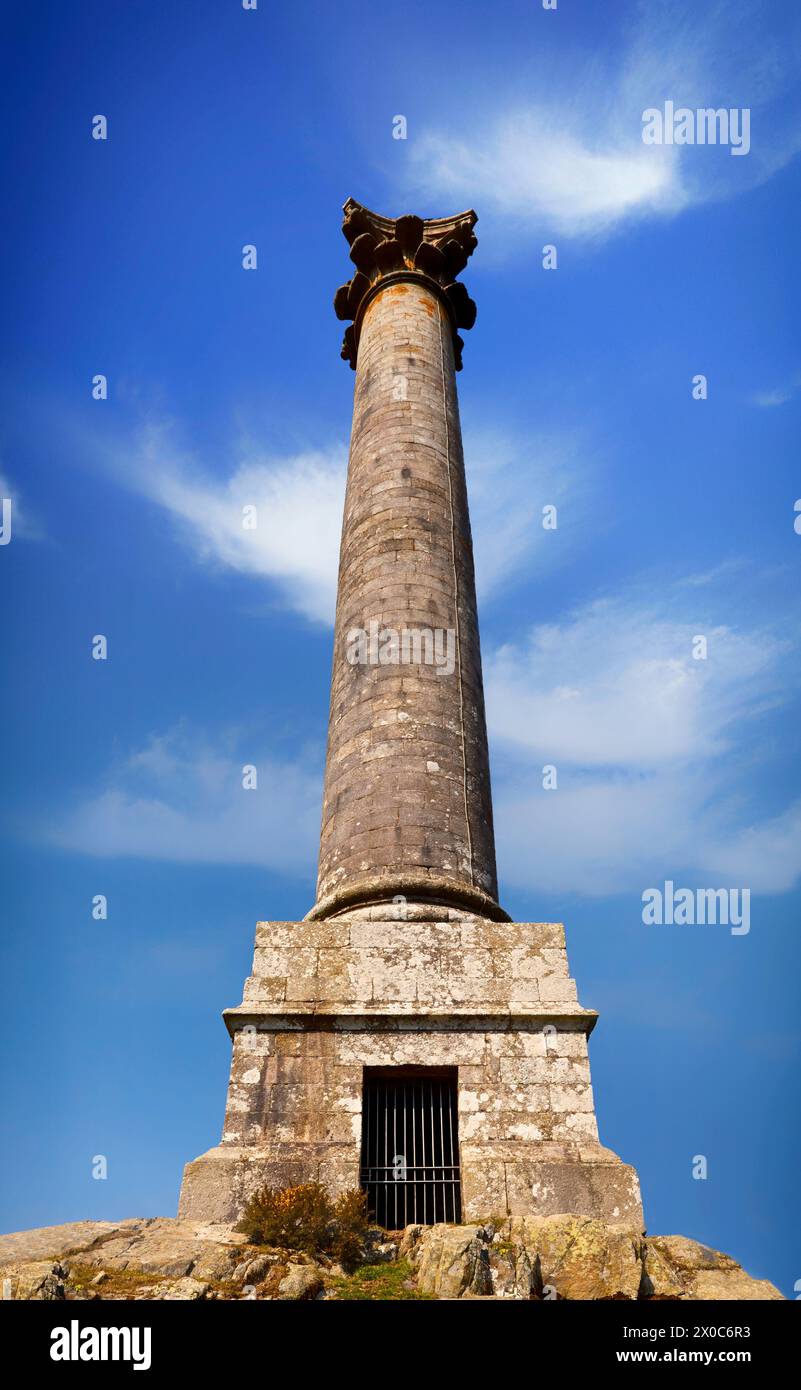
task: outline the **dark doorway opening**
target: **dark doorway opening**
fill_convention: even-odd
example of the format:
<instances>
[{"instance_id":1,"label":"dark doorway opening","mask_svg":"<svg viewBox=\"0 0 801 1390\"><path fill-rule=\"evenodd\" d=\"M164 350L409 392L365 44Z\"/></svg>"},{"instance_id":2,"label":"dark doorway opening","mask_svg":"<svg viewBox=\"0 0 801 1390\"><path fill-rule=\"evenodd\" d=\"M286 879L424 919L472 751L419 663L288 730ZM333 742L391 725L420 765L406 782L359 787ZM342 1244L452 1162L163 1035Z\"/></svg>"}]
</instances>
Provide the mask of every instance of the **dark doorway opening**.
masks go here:
<instances>
[{"instance_id":1,"label":"dark doorway opening","mask_svg":"<svg viewBox=\"0 0 801 1390\"><path fill-rule=\"evenodd\" d=\"M364 1069L362 1125L361 1186L366 1191L371 1218L386 1229L397 1230L411 1223L460 1222L461 1214L457 1096L457 1069L409 1068Z\"/></svg>"}]
</instances>

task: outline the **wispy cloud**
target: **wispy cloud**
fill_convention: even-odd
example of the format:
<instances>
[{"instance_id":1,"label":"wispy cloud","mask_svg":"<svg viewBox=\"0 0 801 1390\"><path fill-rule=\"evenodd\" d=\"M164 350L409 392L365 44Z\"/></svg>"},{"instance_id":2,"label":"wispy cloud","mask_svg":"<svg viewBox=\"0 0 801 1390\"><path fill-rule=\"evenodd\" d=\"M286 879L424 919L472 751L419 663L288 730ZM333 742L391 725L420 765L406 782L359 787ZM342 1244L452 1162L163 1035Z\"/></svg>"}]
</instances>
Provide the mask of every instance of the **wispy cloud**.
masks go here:
<instances>
[{"instance_id":1,"label":"wispy cloud","mask_svg":"<svg viewBox=\"0 0 801 1390\"><path fill-rule=\"evenodd\" d=\"M575 434L541 436L531 433L524 439L497 429L466 427L463 434L479 599L495 595L542 566L557 566L572 552L576 528L590 508L593 482L593 462L588 445ZM543 507L557 506L558 530L543 529Z\"/></svg>"},{"instance_id":2,"label":"wispy cloud","mask_svg":"<svg viewBox=\"0 0 801 1390\"><path fill-rule=\"evenodd\" d=\"M347 457L344 445L275 459L246 446L232 452L235 461L225 471L211 472L200 457L177 444L177 425L147 425L123 478L165 509L175 523L179 536L200 561L269 581L285 604L313 622L333 622ZM464 431L479 589L483 598L545 563L561 563L569 552L575 523L588 504L591 470L587 448L576 435L528 436L525 442L511 433L477 426ZM543 506L570 503L569 512L561 511L558 534L543 530Z\"/></svg>"},{"instance_id":3,"label":"wispy cloud","mask_svg":"<svg viewBox=\"0 0 801 1390\"><path fill-rule=\"evenodd\" d=\"M693 661L690 645L700 625L679 618L675 610L687 601L688 586L678 585L666 595L660 613L635 601L611 600L589 604L564 624L538 628L517 647L507 646L487 657L487 700L493 755L498 851L502 883L537 892L578 892L593 896L632 891L684 874L706 883L737 884L773 894L791 888L801 873L801 801L794 800L777 811L763 811L750 738L760 715L783 700L790 649L759 626L737 631L708 624L708 661ZM204 863L257 865L300 878L313 870L319 829L321 769L316 760L287 760L233 731L210 738L182 727L157 735L109 770L101 790L91 790L60 813L47 830L50 842L82 854ZM541 769L546 762L557 765L558 790L541 789ZM244 790L241 771L246 762L258 767L258 790Z\"/></svg>"},{"instance_id":4,"label":"wispy cloud","mask_svg":"<svg viewBox=\"0 0 801 1390\"><path fill-rule=\"evenodd\" d=\"M659 609L634 599L593 602L564 624L536 628L524 641L491 654L486 661L488 717L497 764L494 782L501 878L532 890L600 895L641 888L682 872L723 878L768 893L790 888L801 873L801 802L793 801L778 812L763 810L749 736L761 714L785 701L789 645L755 624L745 630L690 620L687 585L665 593ZM546 763L557 767L558 789L542 788L542 769ZM693 637L707 636L708 659L693 660Z\"/></svg>"},{"instance_id":5,"label":"wispy cloud","mask_svg":"<svg viewBox=\"0 0 801 1390\"><path fill-rule=\"evenodd\" d=\"M289 605L314 622L331 622L333 615L347 455L343 445L276 460L253 452L239 458L227 476L216 477L205 471L197 458L177 448L174 428L150 425L143 434L134 469L129 472L138 487L167 510L177 523L182 537L201 560L273 581Z\"/></svg>"},{"instance_id":6,"label":"wispy cloud","mask_svg":"<svg viewBox=\"0 0 801 1390\"><path fill-rule=\"evenodd\" d=\"M801 373L796 373L783 384L771 389L764 390L754 393L750 399L752 404L762 408L773 408L787 403L796 395L801 385Z\"/></svg>"},{"instance_id":7,"label":"wispy cloud","mask_svg":"<svg viewBox=\"0 0 801 1390\"><path fill-rule=\"evenodd\" d=\"M565 116L538 106L505 111L490 118L469 141L441 130L430 130L414 147L414 193L444 206L474 204L481 208L483 221L491 217L493 233L503 225L505 240L511 240L535 226L554 235L601 233L630 217L675 212L688 200L681 183L676 149L647 148L632 138L624 148L611 148L602 135L592 147L580 133L581 119L575 114L575 132L565 128Z\"/></svg>"},{"instance_id":8,"label":"wispy cloud","mask_svg":"<svg viewBox=\"0 0 801 1390\"><path fill-rule=\"evenodd\" d=\"M564 624L536 627L522 645L501 647L487 660L486 683L494 737L541 758L582 767L607 766L631 767L645 771L681 759L716 756L725 750L732 726L776 697L779 681L777 658L783 647L779 640L763 633L734 631L722 626L705 629L638 602L618 599L592 602ZM707 659L693 657L693 638L706 637Z\"/></svg>"},{"instance_id":9,"label":"wispy cloud","mask_svg":"<svg viewBox=\"0 0 801 1390\"><path fill-rule=\"evenodd\" d=\"M640 6L640 16L621 43L615 67L609 67L588 51L583 64L571 66L569 85L563 72L535 64L530 80L537 100L501 94L494 105L472 112L468 136L463 121L452 127L431 121L409 148L410 164L405 192L443 206L476 205L489 226L488 245L507 245L522 235L605 235L631 220L674 215L695 204L740 193L770 177L798 152L801 142L793 91L799 68L799 16L784 15L784 34L777 35L768 6L752 0L732 0L731 4L699 7L697 3ZM750 109L752 146L748 156L733 160L726 147L643 145L642 112L670 100L677 107Z\"/></svg>"},{"instance_id":10,"label":"wispy cloud","mask_svg":"<svg viewBox=\"0 0 801 1390\"><path fill-rule=\"evenodd\" d=\"M108 772L103 790L93 791L62 811L46 832L49 842L67 850L98 857L131 857L189 863L258 865L284 874L309 874L314 868L321 807L321 770L316 766L282 760L238 734L218 734L214 739L181 727L156 736ZM244 789L242 770L246 763L257 769L257 788Z\"/></svg>"}]
</instances>

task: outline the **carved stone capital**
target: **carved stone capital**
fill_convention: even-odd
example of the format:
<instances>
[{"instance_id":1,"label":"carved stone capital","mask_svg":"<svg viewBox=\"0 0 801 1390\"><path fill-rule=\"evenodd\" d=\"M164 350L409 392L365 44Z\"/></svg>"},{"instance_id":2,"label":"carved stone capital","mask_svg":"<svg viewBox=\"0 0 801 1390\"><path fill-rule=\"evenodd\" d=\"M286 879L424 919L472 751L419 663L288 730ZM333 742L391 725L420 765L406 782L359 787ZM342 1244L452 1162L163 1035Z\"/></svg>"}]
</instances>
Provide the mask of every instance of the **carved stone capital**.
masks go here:
<instances>
[{"instance_id":1,"label":"carved stone capital","mask_svg":"<svg viewBox=\"0 0 801 1390\"><path fill-rule=\"evenodd\" d=\"M408 279L425 282L439 298L447 310L453 331L456 368L460 370L462 342L457 330L472 328L476 317L476 307L463 284L456 279L478 243L473 231L477 218L476 212L469 210L453 217L424 220L410 213L392 220L371 212L351 198L344 205L343 233L350 246L350 257L355 267L353 278L337 290L333 301L338 319L353 321L345 332L341 355L355 370L362 317L368 303L385 283Z\"/></svg>"}]
</instances>

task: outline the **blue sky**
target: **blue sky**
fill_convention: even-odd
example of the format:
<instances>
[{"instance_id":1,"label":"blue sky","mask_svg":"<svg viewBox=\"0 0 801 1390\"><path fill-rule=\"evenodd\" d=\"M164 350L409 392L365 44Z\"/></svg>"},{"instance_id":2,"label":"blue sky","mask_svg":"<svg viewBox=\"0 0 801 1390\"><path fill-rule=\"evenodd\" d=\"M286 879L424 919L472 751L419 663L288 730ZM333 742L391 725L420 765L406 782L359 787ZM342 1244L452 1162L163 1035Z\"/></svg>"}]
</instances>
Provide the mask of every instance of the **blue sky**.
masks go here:
<instances>
[{"instance_id":1,"label":"blue sky","mask_svg":"<svg viewBox=\"0 0 801 1390\"><path fill-rule=\"evenodd\" d=\"M640 1170L650 1231L685 1234L722 1248L790 1294L801 1273L797 1216L801 826L798 671L801 354L799 342L799 19L795 4L569 3L410 3L398 8L262 1L249 13L235 0L125 5L82 0L81 6L4 4L5 276L0 491L12 500L12 541L0 549L3 649L4 1118L1 1228L174 1211L183 1163L219 1140L230 1053L219 1010L240 1000L257 919L299 919L313 900L331 652L331 617L353 382L330 301L350 270L339 211L348 195L387 215L477 210L479 246L464 277L479 310L459 382L477 562L502 901L517 920L564 920L581 1000L602 1013L590 1050L601 1138ZM751 888L751 932L736 938L723 926L643 926L641 894L668 879L685 886ZM751 149L644 146L641 111L670 99L678 105L751 109ZM243 504L258 504L258 533L242 533ZM244 762L259 766L258 792L240 789ZM108 141L90 138L95 113L109 117ZM258 246L258 271L241 269L243 244ZM94 374L108 375L108 401L91 399ZM558 531L542 530L543 505L558 505ZM558 766L558 790L541 789L543 764ZM96 633L108 636L109 660L91 660ZM91 919L94 895L108 896L108 921ZM92 1180L91 1159L107 1155L108 1180ZM542 269L543 245L557 245L558 270ZM708 637L707 660L691 658L695 635ZM691 398L697 373L708 377L708 399ZM691 1177L696 1154L708 1158L707 1181ZM407 116L407 140L392 139L395 115Z\"/></svg>"}]
</instances>

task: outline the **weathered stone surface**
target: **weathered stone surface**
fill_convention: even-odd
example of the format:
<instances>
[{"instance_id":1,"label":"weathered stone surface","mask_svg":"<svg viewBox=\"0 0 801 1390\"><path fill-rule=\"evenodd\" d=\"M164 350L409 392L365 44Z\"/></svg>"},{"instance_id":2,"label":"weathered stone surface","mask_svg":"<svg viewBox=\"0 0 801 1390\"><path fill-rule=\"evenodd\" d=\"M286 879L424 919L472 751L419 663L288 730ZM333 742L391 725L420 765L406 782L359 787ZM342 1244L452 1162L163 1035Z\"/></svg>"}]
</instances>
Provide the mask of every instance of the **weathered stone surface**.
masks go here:
<instances>
[{"instance_id":1,"label":"weathered stone surface","mask_svg":"<svg viewBox=\"0 0 801 1390\"><path fill-rule=\"evenodd\" d=\"M492 1293L495 1297L521 1300L532 1298L537 1291L537 1277L528 1252L524 1247L509 1242L490 1246L489 1255Z\"/></svg>"},{"instance_id":2,"label":"weathered stone surface","mask_svg":"<svg viewBox=\"0 0 801 1390\"><path fill-rule=\"evenodd\" d=\"M163 1218L141 1219L136 1218L121 1223L83 1222L16 1233L0 1237L0 1266L6 1275L16 1267L15 1254L20 1251L48 1249L52 1257L107 1271L133 1270L177 1278L191 1274L198 1280L228 1279L240 1259L244 1237L228 1227Z\"/></svg>"},{"instance_id":3,"label":"weathered stone surface","mask_svg":"<svg viewBox=\"0 0 801 1390\"><path fill-rule=\"evenodd\" d=\"M378 1231L371 1232L365 1251L366 1260L376 1263L408 1258L419 1291L444 1299L468 1298L605 1300L612 1299L668 1299L688 1301L783 1300L783 1295L770 1282L751 1278L732 1258L684 1237L642 1237L634 1228L559 1213L545 1218L525 1216L465 1225L409 1226L401 1235L382 1240ZM283 1250L244 1248L228 1229L161 1219L120 1223L128 1233L127 1250L118 1249L119 1236L106 1240L94 1234L93 1227L118 1228L109 1223L80 1223L79 1243L85 1247L62 1261L5 1261L1 1276L8 1281L6 1296L19 1300L128 1298L185 1301L214 1298L312 1299L326 1296L326 1282L344 1272L327 1257ZM75 1228L49 1228L49 1239L57 1246L76 1241ZM175 1274L183 1266L186 1244L193 1242L197 1255L190 1273ZM15 1233L16 1249L24 1248L26 1234L35 1246L41 1231ZM98 1268L87 1284L85 1265Z\"/></svg>"},{"instance_id":4,"label":"weathered stone surface","mask_svg":"<svg viewBox=\"0 0 801 1390\"><path fill-rule=\"evenodd\" d=\"M235 1223L249 1195L264 1182L280 1186L319 1180L336 1194L359 1184L363 1068L404 1066L457 1068L463 1216L469 1220L486 1214L542 1214L570 1210L607 1220L643 1223L637 1175L598 1143L585 1035L596 1017L573 1002L532 1005L529 1015L514 1014L508 996L520 988L513 975L493 976L492 950L500 952L503 971L511 969L503 953L517 950L570 984L559 924L489 924L497 940L508 934L508 946L483 950L465 943L458 923L339 922L341 946L315 949L323 964L313 992L345 994L342 981L352 975L352 996L381 987L382 999L367 1017L357 998L350 1001L359 1014L346 1015L344 999L312 1007L333 1010L323 1031L315 1021L251 1003L226 1015L235 1037L223 1143L186 1167L178 1215ZM445 1001L455 988L446 981L469 964L476 955L477 1000L462 1017ZM271 950L270 969L293 951L281 923L280 944L270 947L261 928L256 952ZM386 1014L386 999L401 981L408 995L401 1014ZM418 997L425 992L433 998L438 970L442 972L442 1015ZM319 923L299 923L295 929L301 944L306 926L319 931ZM421 944L430 926L434 945L426 951ZM407 954L400 944L409 932ZM369 959L363 972L358 957Z\"/></svg>"},{"instance_id":5,"label":"weathered stone surface","mask_svg":"<svg viewBox=\"0 0 801 1390\"><path fill-rule=\"evenodd\" d=\"M536 1292L542 1296L549 1290L551 1297L574 1300L637 1300L642 1274L642 1238L639 1229L612 1225L587 1217L553 1215L545 1218L513 1217L500 1230L500 1239L525 1251L534 1274Z\"/></svg>"},{"instance_id":6,"label":"weathered stone surface","mask_svg":"<svg viewBox=\"0 0 801 1390\"><path fill-rule=\"evenodd\" d=\"M498 1298L591 1301L668 1299L694 1301L719 1300L782 1300L782 1294L768 1281L752 1279L733 1259L681 1237L643 1239L636 1229L563 1214L545 1218L519 1217L496 1225L464 1227L448 1226L408 1227L400 1241L399 1254L410 1259L420 1290L448 1299L490 1294Z\"/></svg>"},{"instance_id":7,"label":"weathered stone surface","mask_svg":"<svg viewBox=\"0 0 801 1390\"><path fill-rule=\"evenodd\" d=\"M783 1300L781 1292L769 1281L753 1279L729 1256L687 1238L679 1236L649 1237L646 1242L642 1296L657 1299L683 1299L693 1301L727 1301L744 1299L752 1301Z\"/></svg>"},{"instance_id":8,"label":"weathered stone surface","mask_svg":"<svg viewBox=\"0 0 801 1390\"><path fill-rule=\"evenodd\" d=\"M643 1277L640 1290L640 1297L658 1300L675 1300L684 1297L689 1282L671 1259L667 1250L662 1251L660 1238L648 1238L644 1243Z\"/></svg>"},{"instance_id":9,"label":"weathered stone surface","mask_svg":"<svg viewBox=\"0 0 801 1390\"><path fill-rule=\"evenodd\" d=\"M209 1284L193 1277L185 1277L176 1281L164 1292L157 1296L166 1301L192 1301L205 1298L209 1291Z\"/></svg>"},{"instance_id":10,"label":"weathered stone surface","mask_svg":"<svg viewBox=\"0 0 801 1390\"><path fill-rule=\"evenodd\" d=\"M482 1295L492 1293L488 1251L481 1227L436 1225L425 1229L421 1239L415 1244L411 1252L411 1260L415 1269L418 1287L424 1292L433 1294L440 1298L457 1299L468 1293Z\"/></svg>"},{"instance_id":11,"label":"weathered stone surface","mask_svg":"<svg viewBox=\"0 0 801 1390\"><path fill-rule=\"evenodd\" d=\"M51 1260L40 1260L28 1262L6 1262L2 1270L2 1281L8 1281L9 1297L16 1300L55 1301L65 1299L64 1271L60 1264Z\"/></svg>"},{"instance_id":12,"label":"weathered stone surface","mask_svg":"<svg viewBox=\"0 0 801 1390\"><path fill-rule=\"evenodd\" d=\"M192 1274L197 1279L220 1279L229 1276L239 1260L241 1239L223 1242L200 1239L196 1223L184 1223L166 1219L155 1219L138 1231L110 1237L82 1252L81 1262L111 1270L133 1269L168 1276L180 1277Z\"/></svg>"},{"instance_id":13,"label":"weathered stone surface","mask_svg":"<svg viewBox=\"0 0 801 1390\"><path fill-rule=\"evenodd\" d=\"M724 1271L701 1271L695 1276L685 1297L692 1301L783 1301L783 1295L770 1281L753 1279L740 1268Z\"/></svg>"},{"instance_id":14,"label":"weathered stone surface","mask_svg":"<svg viewBox=\"0 0 801 1390\"><path fill-rule=\"evenodd\" d=\"M473 212L450 219L384 219L354 204L349 214L368 227L351 244L359 269L347 292L337 292L336 310L356 320L346 336L347 350L357 368L350 455L342 534L317 898L313 915L326 917L343 906L390 900L395 895L482 906L489 916L506 916L498 906L486 731L470 527L455 377L460 343L455 327L469 325L476 312L463 286L453 284L454 259L446 244L468 255L475 244ZM350 660L353 633L374 631L372 655ZM378 659L380 633L398 633L395 659ZM396 236L395 226L414 227L414 248ZM434 633L440 634L442 660L433 659Z\"/></svg>"},{"instance_id":15,"label":"weathered stone surface","mask_svg":"<svg viewBox=\"0 0 801 1390\"><path fill-rule=\"evenodd\" d=\"M74 1222L0 1235L0 1268L12 1263L59 1257L68 1253L87 1248L102 1238L112 1235L140 1231L147 1222L147 1218L130 1218L121 1222L89 1221Z\"/></svg>"},{"instance_id":16,"label":"weathered stone surface","mask_svg":"<svg viewBox=\"0 0 801 1390\"><path fill-rule=\"evenodd\" d=\"M243 1283L253 1285L259 1283L270 1270L273 1260L269 1255L260 1255L237 1266L232 1276L233 1280L240 1279Z\"/></svg>"},{"instance_id":17,"label":"weathered stone surface","mask_svg":"<svg viewBox=\"0 0 801 1390\"><path fill-rule=\"evenodd\" d=\"M280 1300L308 1300L316 1298L324 1285L320 1271L312 1266L290 1263L287 1275L281 1280L276 1297Z\"/></svg>"}]
</instances>

